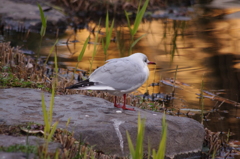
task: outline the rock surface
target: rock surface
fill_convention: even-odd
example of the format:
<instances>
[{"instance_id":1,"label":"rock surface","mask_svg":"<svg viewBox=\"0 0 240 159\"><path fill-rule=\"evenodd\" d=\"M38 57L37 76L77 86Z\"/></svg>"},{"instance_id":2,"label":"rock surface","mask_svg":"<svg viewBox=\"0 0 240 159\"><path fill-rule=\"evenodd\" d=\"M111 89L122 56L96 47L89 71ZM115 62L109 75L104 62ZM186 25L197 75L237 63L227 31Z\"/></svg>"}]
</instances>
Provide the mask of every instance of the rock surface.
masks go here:
<instances>
[{"instance_id":1,"label":"rock surface","mask_svg":"<svg viewBox=\"0 0 240 159\"><path fill-rule=\"evenodd\" d=\"M128 146L126 136L126 130L130 133L132 139L135 141L137 130L137 120L139 112L142 118L146 118L145 139L144 143L146 152L147 152L148 139L150 141L151 147L156 149L159 144L161 133L161 129L162 113L153 112L136 108L136 111L131 111L114 108L113 104L103 99L81 95L57 95L55 98L54 113L53 115L54 121L59 121L59 127L66 128L66 123L69 118L71 119L68 129L75 132L75 138L78 139L80 138L91 145L95 146L94 148L102 151L106 154L116 154L120 156L124 156L128 155ZM44 93L36 89L22 88L11 88L9 89L0 89L0 122L10 125L13 124L19 124L25 122L43 123L41 105L41 94ZM168 125L166 154L169 156L173 156L178 154L201 151L204 135L204 129L202 125L193 119L183 117L167 116L166 121ZM50 98L50 94L45 92L44 94L47 107L49 104Z\"/></svg>"},{"instance_id":2,"label":"rock surface","mask_svg":"<svg viewBox=\"0 0 240 159\"><path fill-rule=\"evenodd\" d=\"M39 9L37 4L40 4L43 9L51 8L45 4L49 3L49 1L28 1L25 3L21 1L1 0L0 1L0 8L1 22L5 25L12 29L16 30L20 27L24 27L26 29L30 29L31 27L31 31L38 29L41 27L41 19ZM53 25L55 25L59 26L59 22L61 22L61 26L62 25L65 18L66 18L64 14L52 8L44 13L46 17L47 15L47 21Z\"/></svg>"},{"instance_id":3,"label":"rock surface","mask_svg":"<svg viewBox=\"0 0 240 159\"><path fill-rule=\"evenodd\" d=\"M0 159L34 159L34 154L30 154L28 155L24 153L18 152L12 153L14 152L0 152Z\"/></svg>"},{"instance_id":4,"label":"rock surface","mask_svg":"<svg viewBox=\"0 0 240 159\"><path fill-rule=\"evenodd\" d=\"M29 136L28 139L24 136L12 136L4 135L0 135L0 139L1 143L0 145L4 147L7 147L15 145L26 145L27 142L29 146L30 145L37 145L39 146L44 144L44 140L45 139L34 136ZM50 142L49 145L49 151L54 153L57 148L60 149L61 145L60 143L54 142Z\"/></svg>"},{"instance_id":5,"label":"rock surface","mask_svg":"<svg viewBox=\"0 0 240 159\"><path fill-rule=\"evenodd\" d=\"M35 145L39 146L44 144L44 140L45 139L34 136L29 136L28 138L24 136L14 136L2 135L1 133L0 138L0 146L6 147L18 145ZM29 154L18 152L0 152L0 159L32 159L36 158L35 154ZM61 149L61 144L56 142L50 142L49 145L49 152L55 152L57 148L58 149Z\"/></svg>"}]
</instances>

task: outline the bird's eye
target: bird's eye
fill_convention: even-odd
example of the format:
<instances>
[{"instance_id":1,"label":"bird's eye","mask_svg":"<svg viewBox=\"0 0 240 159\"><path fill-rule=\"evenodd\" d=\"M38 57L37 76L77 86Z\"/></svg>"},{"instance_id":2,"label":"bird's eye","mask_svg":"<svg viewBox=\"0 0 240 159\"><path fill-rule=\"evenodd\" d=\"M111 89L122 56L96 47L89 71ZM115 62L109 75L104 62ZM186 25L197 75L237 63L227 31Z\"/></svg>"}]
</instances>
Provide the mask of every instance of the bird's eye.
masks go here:
<instances>
[{"instance_id":1,"label":"bird's eye","mask_svg":"<svg viewBox=\"0 0 240 159\"><path fill-rule=\"evenodd\" d=\"M144 61L145 62L147 63L147 58L145 58Z\"/></svg>"}]
</instances>

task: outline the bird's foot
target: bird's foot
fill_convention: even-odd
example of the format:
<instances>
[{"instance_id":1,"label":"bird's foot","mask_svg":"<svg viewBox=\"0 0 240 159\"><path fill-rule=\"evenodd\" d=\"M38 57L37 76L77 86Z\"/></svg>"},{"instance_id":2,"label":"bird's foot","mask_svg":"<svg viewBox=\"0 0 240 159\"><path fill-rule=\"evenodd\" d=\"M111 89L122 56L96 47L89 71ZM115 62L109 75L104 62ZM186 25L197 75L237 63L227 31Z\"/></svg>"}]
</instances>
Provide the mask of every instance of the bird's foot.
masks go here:
<instances>
[{"instance_id":1,"label":"bird's foot","mask_svg":"<svg viewBox=\"0 0 240 159\"><path fill-rule=\"evenodd\" d=\"M113 105L118 108L122 108L124 110L130 110L135 111L135 109L133 108L128 108L124 105L116 104L117 105Z\"/></svg>"},{"instance_id":2,"label":"bird's foot","mask_svg":"<svg viewBox=\"0 0 240 159\"><path fill-rule=\"evenodd\" d=\"M135 111L135 109L133 108L122 107L123 110L128 110Z\"/></svg>"},{"instance_id":3,"label":"bird's foot","mask_svg":"<svg viewBox=\"0 0 240 159\"><path fill-rule=\"evenodd\" d=\"M124 107L122 105L118 104L114 104L114 107L120 108Z\"/></svg>"}]
</instances>

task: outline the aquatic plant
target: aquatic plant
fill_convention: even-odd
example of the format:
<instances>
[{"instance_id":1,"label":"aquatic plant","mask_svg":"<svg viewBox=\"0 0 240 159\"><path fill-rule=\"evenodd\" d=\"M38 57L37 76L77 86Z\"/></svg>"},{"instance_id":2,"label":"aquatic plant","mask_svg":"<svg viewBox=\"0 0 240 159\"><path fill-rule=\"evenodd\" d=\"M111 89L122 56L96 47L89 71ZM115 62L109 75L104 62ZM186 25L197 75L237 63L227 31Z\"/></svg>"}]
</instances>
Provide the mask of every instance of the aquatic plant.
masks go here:
<instances>
[{"instance_id":1,"label":"aquatic plant","mask_svg":"<svg viewBox=\"0 0 240 159\"><path fill-rule=\"evenodd\" d=\"M176 86L175 88L177 74L178 70L178 66L177 64L176 69L173 81L172 94L171 92L172 96L173 98L175 94L175 90ZM172 107L174 104L174 97L172 101Z\"/></svg>"},{"instance_id":2,"label":"aquatic plant","mask_svg":"<svg viewBox=\"0 0 240 159\"><path fill-rule=\"evenodd\" d=\"M90 37L88 37L85 41L81 50L79 54L77 60L77 62L74 72L73 76L74 75L77 69L79 64L83 57L87 46L89 42Z\"/></svg>"},{"instance_id":3,"label":"aquatic plant","mask_svg":"<svg viewBox=\"0 0 240 159\"><path fill-rule=\"evenodd\" d=\"M102 38L102 44L105 57L105 62L107 59L107 55L108 57L107 51L109 47L111 40L112 31L114 26L114 18L112 21L110 28L109 27L109 15L107 11L107 13L105 23L106 32L106 36L103 40Z\"/></svg>"},{"instance_id":4,"label":"aquatic plant","mask_svg":"<svg viewBox=\"0 0 240 159\"><path fill-rule=\"evenodd\" d=\"M131 26L129 15L127 12L128 11L125 11L125 15L128 23L128 27L130 32L131 38L130 43L129 54L133 53L132 52L132 49L140 39L142 39L146 34L143 35L138 38L139 39L134 40L134 37L138 30L139 26L142 21L142 19L143 17L149 2L149 0L146 0L143 5L142 8L140 7L141 1L140 1L136 15L133 26L133 29Z\"/></svg>"},{"instance_id":5,"label":"aquatic plant","mask_svg":"<svg viewBox=\"0 0 240 159\"><path fill-rule=\"evenodd\" d=\"M38 50L38 57L39 55L42 43L43 38L45 35L47 27L47 18L44 14L44 13L40 4L38 4L39 12L40 12L41 22L42 23L40 33L41 38L40 38Z\"/></svg>"},{"instance_id":6,"label":"aquatic plant","mask_svg":"<svg viewBox=\"0 0 240 159\"><path fill-rule=\"evenodd\" d=\"M91 60L89 60L90 65L89 74L93 73L92 72L92 68L93 62L97 52L98 40L99 33L97 32L95 36L94 47L92 54L92 56ZM100 23L102 21L99 21L99 25Z\"/></svg>"},{"instance_id":7,"label":"aquatic plant","mask_svg":"<svg viewBox=\"0 0 240 159\"><path fill-rule=\"evenodd\" d=\"M44 14L44 13L40 4L38 4L39 9L40 13L41 20L42 24L40 33L41 37L42 38L43 38L46 32L47 24L47 18Z\"/></svg>"},{"instance_id":8,"label":"aquatic plant","mask_svg":"<svg viewBox=\"0 0 240 159\"><path fill-rule=\"evenodd\" d=\"M201 124L203 124L204 116L204 112L203 114L204 110L204 94L203 96L204 90L204 82L203 78L204 80L204 75L203 75L201 84L200 93L199 104L201 108Z\"/></svg>"},{"instance_id":9,"label":"aquatic plant","mask_svg":"<svg viewBox=\"0 0 240 159\"><path fill-rule=\"evenodd\" d=\"M58 39L57 39L54 44L51 48L49 53L45 61L44 65L46 66L47 62L48 62L49 58L52 54L54 51L55 48L56 50L56 46L58 42Z\"/></svg>"},{"instance_id":10,"label":"aquatic plant","mask_svg":"<svg viewBox=\"0 0 240 159\"><path fill-rule=\"evenodd\" d=\"M121 26L120 29L115 28L117 29L115 29L116 39L117 46L120 56L120 57L124 57L125 55L126 46L125 45L124 32Z\"/></svg>"}]
</instances>

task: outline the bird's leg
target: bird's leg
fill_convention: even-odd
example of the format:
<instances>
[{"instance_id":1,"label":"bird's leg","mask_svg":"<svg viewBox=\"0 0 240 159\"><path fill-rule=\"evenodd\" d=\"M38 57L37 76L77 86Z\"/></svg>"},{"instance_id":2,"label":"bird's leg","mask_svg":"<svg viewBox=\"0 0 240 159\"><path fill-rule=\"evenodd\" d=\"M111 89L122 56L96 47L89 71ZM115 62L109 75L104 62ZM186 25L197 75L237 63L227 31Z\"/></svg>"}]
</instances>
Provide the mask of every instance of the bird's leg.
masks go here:
<instances>
[{"instance_id":1,"label":"bird's leg","mask_svg":"<svg viewBox=\"0 0 240 159\"><path fill-rule=\"evenodd\" d=\"M114 105L114 107L121 108L125 110L133 110L134 112L134 108L127 108L126 105L126 94L123 95L124 99L124 104L123 105L117 104L116 100L117 102L117 96L115 96Z\"/></svg>"},{"instance_id":2,"label":"bird's leg","mask_svg":"<svg viewBox=\"0 0 240 159\"><path fill-rule=\"evenodd\" d=\"M117 104L117 96L115 96L114 105L114 107L121 108L123 107L119 104Z\"/></svg>"},{"instance_id":3,"label":"bird's leg","mask_svg":"<svg viewBox=\"0 0 240 159\"><path fill-rule=\"evenodd\" d=\"M123 103L122 109L126 110L130 110L135 111L134 108L127 108L126 105L126 94L123 95L124 99L124 105Z\"/></svg>"}]
</instances>

